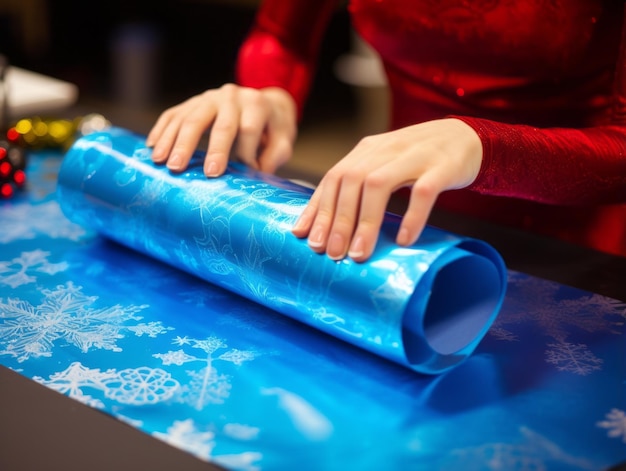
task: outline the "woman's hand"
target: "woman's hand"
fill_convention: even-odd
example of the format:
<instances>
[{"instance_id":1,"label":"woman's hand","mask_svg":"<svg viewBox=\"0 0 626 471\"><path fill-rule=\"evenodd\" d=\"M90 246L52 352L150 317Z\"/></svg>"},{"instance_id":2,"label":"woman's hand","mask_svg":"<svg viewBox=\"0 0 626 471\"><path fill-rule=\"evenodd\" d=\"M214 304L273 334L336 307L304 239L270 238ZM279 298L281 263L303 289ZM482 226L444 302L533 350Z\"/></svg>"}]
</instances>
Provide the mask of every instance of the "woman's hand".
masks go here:
<instances>
[{"instance_id":1,"label":"woman's hand","mask_svg":"<svg viewBox=\"0 0 626 471\"><path fill-rule=\"evenodd\" d=\"M291 157L297 130L297 114L295 102L285 90L278 88L253 89L232 84L227 84L219 88L208 90L164 111L148 135L146 142L153 149L152 158L155 163L166 164L170 170L178 172L185 170L204 133L209 132L208 148L204 163L204 173L208 176L219 176L224 172L231 155L253 168L272 173Z\"/></svg>"},{"instance_id":2,"label":"woman's hand","mask_svg":"<svg viewBox=\"0 0 626 471\"><path fill-rule=\"evenodd\" d=\"M326 173L293 228L293 233L300 238L307 237L309 246L318 253L326 253L330 258L338 260L348 255L359 263L369 258L374 250L390 196L396 190L405 186L411 186L410 200L395 241L400 245L407 246L416 241L423 229L438 196L442 191L466 187L474 181L480 169L482 161L482 143L475 131L461 120L451 118L431 121L362 139L356 147Z\"/></svg>"}]
</instances>

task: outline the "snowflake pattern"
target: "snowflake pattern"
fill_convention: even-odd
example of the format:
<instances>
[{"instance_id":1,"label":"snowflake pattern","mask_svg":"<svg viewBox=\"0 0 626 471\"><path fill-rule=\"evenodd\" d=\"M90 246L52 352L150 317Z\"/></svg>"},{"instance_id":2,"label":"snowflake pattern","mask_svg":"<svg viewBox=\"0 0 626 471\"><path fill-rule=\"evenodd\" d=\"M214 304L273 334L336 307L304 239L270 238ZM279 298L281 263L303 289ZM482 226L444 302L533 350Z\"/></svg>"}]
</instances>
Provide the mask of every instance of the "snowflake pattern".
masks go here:
<instances>
[{"instance_id":1,"label":"snowflake pattern","mask_svg":"<svg viewBox=\"0 0 626 471\"><path fill-rule=\"evenodd\" d=\"M124 369L120 371L109 369L103 372L98 369L91 369L78 362L74 362L66 370L50 375L49 380L41 377L33 377L36 381L59 392L96 408L104 408L103 402L83 393L85 388L100 391L106 398L114 400L118 403L137 406L142 405L151 405L165 401L172 397L179 384L169 373L161 369L145 367Z\"/></svg>"},{"instance_id":2,"label":"snowflake pattern","mask_svg":"<svg viewBox=\"0 0 626 471\"><path fill-rule=\"evenodd\" d=\"M33 239L41 235L56 239L67 239L75 241L79 240L87 234L86 230L79 225L69 221L63 214L56 201L49 201L35 206L28 203L19 203L2 208L2 231L0 231L0 243L6 243L18 240Z\"/></svg>"},{"instance_id":3,"label":"snowflake pattern","mask_svg":"<svg viewBox=\"0 0 626 471\"><path fill-rule=\"evenodd\" d=\"M607 435L612 438L621 438L622 442L626 444L626 413L622 410L615 408L613 408L610 412L606 414L605 419L597 422L597 426L602 428L607 429Z\"/></svg>"},{"instance_id":4,"label":"snowflake pattern","mask_svg":"<svg viewBox=\"0 0 626 471\"><path fill-rule=\"evenodd\" d=\"M452 450L445 460L441 469L462 469L466 471L480 471L484 470L497 471L503 470L512 471L548 471L554 464L559 469L565 465L567 469L576 470L593 470L598 468L586 459L573 456L562 449L555 443L527 427L521 426L520 431L522 439L512 443L496 442L488 443L473 447Z\"/></svg>"},{"instance_id":5,"label":"snowflake pattern","mask_svg":"<svg viewBox=\"0 0 626 471\"><path fill-rule=\"evenodd\" d=\"M557 283L552 282L514 272L509 272L509 292L515 291L517 295L507 297L507 309L496 320L493 325L502 333L508 325L515 325L531 322L536 324L542 332L555 340L564 341L569 337L574 328L588 333L605 332L617 334L623 334L624 322L614 318L621 317L626 319L626 303L592 293L586 293L574 298L560 298L559 292L563 287ZM551 303L545 303L548 298Z\"/></svg>"},{"instance_id":6,"label":"snowflake pattern","mask_svg":"<svg viewBox=\"0 0 626 471\"><path fill-rule=\"evenodd\" d=\"M594 355L585 344L574 344L565 342L548 344L549 350L546 351L546 362L556 365L558 371L566 371L582 375L587 375L596 370L600 370L603 360Z\"/></svg>"},{"instance_id":7,"label":"snowflake pattern","mask_svg":"<svg viewBox=\"0 0 626 471\"><path fill-rule=\"evenodd\" d=\"M213 461L229 469L245 471L256 471L261 469L256 463L262 459L262 453L249 451L237 454L221 455L215 455L213 452L216 445L215 436L215 432L208 428L202 431L192 418L187 420L174 421L165 433L156 431L151 435L171 445L184 450L205 461ZM233 426L226 425L225 429L241 428L254 429L237 424L232 424Z\"/></svg>"},{"instance_id":8,"label":"snowflake pattern","mask_svg":"<svg viewBox=\"0 0 626 471\"><path fill-rule=\"evenodd\" d=\"M213 363L217 360L225 361L240 366L245 362L253 360L258 354L256 352L234 349L227 350L216 356L215 352L227 348L226 342L219 338L214 336L203 339L176 336L172 343L179 346L190 346L203 352L204 356L197 356L186 352L182 349L154 354L153 357L160 359L164 365L172 365L181 366L188 363L198 362L203 366L197 370L187 370L187 374L190 379L188 383L182 386L178 392L178 401L189 405L201 411L207 404L221 404L229 397L231 388L231 378L227 375L219 373Z\"/></svg>"},{"instance_id":9,"label":"snowflake pattern","mask_svg":"<svg viewBox=\"0 0 626 471\"><path fill-rule=\"evenodd\" d=\"M125 369L117 373L116 377L107 379L105 383L106 387L105 393L107 397L115 400L120 403L136 405L155 404L166 400L173 396L175 392L179 387L179 382L172 378L170 373L160 369L145 367L130 369Z\"/></svg>"},{"instance_id":10,"label":"snowflake pattern","mask_svg":"<svg viewBox=\"0 0 626 471\"><path fill-rule=\"evenodd\" d=\"M4 284L14 288L16 288L22 285L36 282L37 278L33 274L33 272L51 275L67 270L68 266L68 262L50 263L48 259L50 252L37 249L32 251L22 252L20 256L16 257L9 261L0 261L0 284Z\"/></svg>"},{"instance_id":11,"label":"snowflake pattern","mask_svg":"<svg viewBox=\"0 0 626 471\"><path fill-rule=\"evenodd\" d=\"M115 377L115 373L112 369L102 372L98 369L92 369L84 367L80 362L74 362L68 368L61 372L54 373L47 379L37 376L32 379L58 392L95 408L104 409L104 404L102 401L84 393L83 388L89 388L99 390L105 390L105 381Z\"/></svg>"},{"instance_id":12,"label":"snowflake pattern","mask_svg":"<svg viewBox=\"0 0 626 471\"><path fill-rule=\"evenodd\" d=\"M86 353L93 348L119 352L118 340L124 338L124 333L129 331L138 336L148 332L152 337L170 330L159 323L145 324L139 322L142 318L136 314L148 305L140 305L93 307L99 297L84 295L81 287L70 282L52 289L42 289L43 302L36 307L24 300L9 298L6 302L0 298L0 355L9 355L21 362L33 358L51 356L55 345L71 345Z\"/></svg>"},{"instance_id":13,"label":"snowflake pattern","mask_svg":"<svg viewBox=\"0 0 626 471\"><path fill-rule=\"evenodd\" d=\"M153 436L173 446L191 453L197 457L205 460L209 460L213 449L215 445L215 433L209 430L205 431L198 430L192 418L180 421L176 421L169 427L165 433L156 431Z\"/></svg>"},{"instance_id":14,"label":"snowflake pattern","mask_svg":"<svg viewBox=\"0 0 626 471\"><path fill-rule=\"evenodd\" d=\"M597 294L588 293L572 299L559 297L561 285L510 271L509 276L509 291L517 290L517 295L507 297L507 309L497 317L489 332L492 337L505 341L518 341L520 337L506 328L511 325L534 323L543 334L553 339L547 346L545 359L547 363L555 365L557 370L581 375L585 375L601 370L603 361L590 351L587 345L568 341L573 331L581 331L589 333L605 332L611 334L622 334L625 323L620 318L626 318L626 304ZM546 298L554 301L550 303L545 303Z\"/></svg>"}]
</instances>

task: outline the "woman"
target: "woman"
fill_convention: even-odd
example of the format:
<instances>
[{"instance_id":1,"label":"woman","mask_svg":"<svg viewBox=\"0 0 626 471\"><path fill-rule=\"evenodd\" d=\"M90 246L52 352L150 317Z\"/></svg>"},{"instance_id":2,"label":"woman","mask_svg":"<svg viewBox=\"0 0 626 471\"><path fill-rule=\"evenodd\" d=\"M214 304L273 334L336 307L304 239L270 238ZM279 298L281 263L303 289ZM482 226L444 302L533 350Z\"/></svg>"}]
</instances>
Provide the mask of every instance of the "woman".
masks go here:
<instances>
[{"instance_id":1,"label":"woman","mask_svg":"<svg viewBox=\"0 0 626 471\"><path fill-rule=\"evenodd\" d=\"M390 194L402 188L410 188L409 202L397 235L397 244L409 245L416 241L434 205L548 235L626 257L626 34L624 2L613 0L481 0L351 0L348 7L355 30L377 51L385 68L391 95L391 131L365 138L324 176L292 231L297 237L306 237L311 248L336 260L348 256L357 261L367 260L373 251ZM290 158L325 28L337 5L335 0L266 0L261 4L255 22L240 51L237 67L237 83L209 90L163 112L148 136L148 145L154 146L153 159L175 171L183 171L204 132L211 131L204 169L207 176L221 175L231 154L262 171L273 172Z\"/></svg>"}]
</instances>

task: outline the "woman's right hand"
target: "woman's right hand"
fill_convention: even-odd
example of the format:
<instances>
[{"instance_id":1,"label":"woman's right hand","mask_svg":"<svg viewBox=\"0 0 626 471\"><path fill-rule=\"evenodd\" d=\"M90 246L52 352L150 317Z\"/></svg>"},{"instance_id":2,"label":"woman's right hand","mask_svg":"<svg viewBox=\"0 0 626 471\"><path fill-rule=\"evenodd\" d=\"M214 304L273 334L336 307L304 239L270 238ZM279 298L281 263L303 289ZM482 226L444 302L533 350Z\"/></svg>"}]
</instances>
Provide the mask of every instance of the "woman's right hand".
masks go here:
<instances>
[{"instance_id":1,"label":"woman's right hand","mask_svg":"<svg viewBox=\"0 0 626 471\"><path fill-rule=\"evenodd\" d=\"M220 88L208 90L166 110L161 114L147 137L146 144L153 149L152 158L155 163L164 164L172 171L180 172L185 170L204 133L208 132L208 147L204 162L204 173L209 177L220 176L224 171L231 156L258 170L272 174L291 157L297 132L297 111L295 103L290 94L281 88L272 87L261 89L254 89L227 83Z\"/></svg>"}]
</instances>

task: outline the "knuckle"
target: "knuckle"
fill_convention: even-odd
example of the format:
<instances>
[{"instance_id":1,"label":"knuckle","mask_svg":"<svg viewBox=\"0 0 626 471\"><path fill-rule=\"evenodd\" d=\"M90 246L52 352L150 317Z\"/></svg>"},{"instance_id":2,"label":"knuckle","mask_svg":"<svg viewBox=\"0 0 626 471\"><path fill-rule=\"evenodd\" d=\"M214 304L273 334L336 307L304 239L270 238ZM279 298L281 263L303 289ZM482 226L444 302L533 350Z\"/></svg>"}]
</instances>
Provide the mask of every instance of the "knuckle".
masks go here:
<instances>
[{"instance_id":1,"label":"knuckle","mask_svg":"<svg viewBox=\"0 0 626 471\"><path fill-rule=\"evenodd\" d=\"M220 88L221 91L228 94L234 94L237 90L238 86L232 83L224 83Z\"/></svg>"},{"instance_id":2,"label":"knuckle","mask_svg":"<svg viewBox=\"0 0 626 471\"><path fill-rule=\"evenodd\" d=\"M251 89L247 89L245 96L246 102L250 107L260 108L265 107L266 102L262 94L257 90Z\"/></svg>"},{"instance_id":3,"label":"knuckle","mask_svg":"<svg viewBox=\"0 0 626 471\"><path fill-rule=\"evenodd\" d=\"M212 132L222 133L227 134L235 134L237 131L237 124L230 120L217 119L214 123L212 128Z\"/></svg>"},{"instance_id":4,"label":"knuckle","mask_svg":"<svg viewBox=\"0 0 626 471\"><path fill-rule=\"evenodd\" d=\"M341 175L341 180L347 184L352 186L356 185L360 186L364 181L365 175L355 167L351 167L343 171Z\"/></svg>"},{"instance_id":5,"label":"knuckle","mask_svg":"<svg viewBox=\"0 0 626 471\"><path fill-rule=\"evenodd\" d=\"M333 223L333 231L344 233L350 233L354 230L355 222L352 215L351 215L346 212L338 212L335 216Z\"/></svg>"},{"instance_id":6,"label":"knuckle","mask_svg":"<svg viewBox=\"0 0 626 471\"><path fill-rule=\"evenodd\" d=\"M356 147L361 148L369 148L373 147L376 140L376 136L370 135L369 135L362 137L358 142Z\"/></svg>"},{"instance_id":7,"label":"knuckle","mask_svg":"<svg viewBox=\"0 0 626 471\"><path fill-rule=\"evenodd\" d=\"M342 177L342 172L338 169L336 167L332 167L331 169L327 171L323 178L324 184L327 185L334 185L341 181Z\"/></svg>"},{"instance_id":8,"label":"knuckle","mask_svg":"<svg viewBox=\"0 0 626 471\"><path fill-rule=\"evenodd\" d=\"M178 107L172 107L162 112L159 119L162 120L169 120L177 113Z\"/></svg>"},{"instance_id":9,"label":"knuckle","mask_svg":"<svg viewBox=\"0 0 626 471\"><path fill-rule=\"evenodd\" d=\"M293 151L293 147L291 141L287 139L282 139L277 143L275 153L279 162L285 162L290 159Z\"/></svg>"},{"instance_id":10,"label":"knuckle","mask_svg":"<svg viewBox=\"0 0 626 471\"><path fill-rule=\"evenodd\" d=\"M355 232L362 234L377 234L381 227L382 222L383 214L370 214L367 216L361 216L358 221L357 227Z\"/></svg>"},{"instance_id":11,"label":"knuckle","mask_svg":"<svg viewBox=\"0 0 626 471\"><path fill-rule=\"evenodd\" d=\"M202 120L200 116L197 115L192 113L193 114L189 114L182 119L182 125L186 127L194 127L192 128L200 127L205 125L204 120Z\"/></svg>"},{"instance_id":12,"label":"knuckle","mask_svg":"<svg viewBox=\"0 0 626 471\"><path fill-rule=\"evenodd\" d=\"M259 124L253 121L242 121L239 125L239 134L246 136L253 136L259 134L259 130L260 128Z\"/></svg>"},{"instance_id":13,"label":"knuckle","mask_svg":"<svg viewBox=\"0 0 626 471\"><path fill-rule=\"evenodd\" d=\"M388 184L387 178L378 172L372 172L365 176L363 184L365 190L370 191L375 190L373 191L385 189Z\"/></svg>"},{"instance_id":14,"label":"knuckle","mask_svg":"<svg viewBox=\"0 0 626 471\"><path fill-rule=\"evenodd\" d=\"M435 197L438 193L438 188L432 183L428 181L424 181L423 179L418 179L414 184L411 191L411 199L431 199Z\"/></svg>"},{"instance_id":15,"label":"knuckle","mask_svg":"<svg viewBox=\"0 0 626 471\"><path fill-rule=\"evenodd\" d=\"M333 219L334 215L333 211L323 207L318 207L317 213L316 216L316 222L319 223L329 226Z\"/></svg>"}]
</instances>

